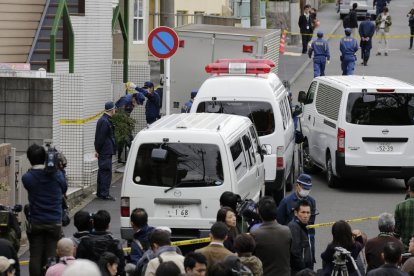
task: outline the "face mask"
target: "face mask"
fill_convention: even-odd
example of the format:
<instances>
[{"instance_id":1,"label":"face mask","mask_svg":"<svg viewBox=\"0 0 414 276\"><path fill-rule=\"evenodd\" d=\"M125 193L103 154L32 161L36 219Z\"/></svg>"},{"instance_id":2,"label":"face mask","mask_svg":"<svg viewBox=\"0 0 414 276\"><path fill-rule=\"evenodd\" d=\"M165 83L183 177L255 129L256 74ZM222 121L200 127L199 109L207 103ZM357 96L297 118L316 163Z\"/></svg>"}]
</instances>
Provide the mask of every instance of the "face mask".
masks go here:
<instances>
[{"instance_id":1,"label":"face mask","mask_svg":"<svg viewBox=\"0 0 414 276\"><path fill-rule=\"evenodd\" d=\"M310 190L301 189L298 193L301 197L307 197L309 195L310 191Z\"/></svg>"}]
</instances>

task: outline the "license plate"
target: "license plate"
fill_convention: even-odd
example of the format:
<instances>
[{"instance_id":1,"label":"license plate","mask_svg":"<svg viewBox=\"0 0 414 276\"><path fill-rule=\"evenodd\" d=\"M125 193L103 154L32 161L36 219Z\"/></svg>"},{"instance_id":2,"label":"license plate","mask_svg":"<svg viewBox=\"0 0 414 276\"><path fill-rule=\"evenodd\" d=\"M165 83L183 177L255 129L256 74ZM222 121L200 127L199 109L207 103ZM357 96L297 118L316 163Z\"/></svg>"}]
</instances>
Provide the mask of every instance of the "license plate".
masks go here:
<instances>
[{"instance_id":1,"label":"license plate","mask_svg":"<svg viewBox=\"0 0 414 276\"><path fill-rule=\"evenodd\" d=\"M389 143L381 143L377 146L376 151L379 152L392 152L393 150L393 146Z\"/></svg>"},{"instance_id":2,"label":"license plate","mask_svg":"<svg viewBox=\"0 0 414 276\"><path fill-rule=\"evenodd\" d=\"M188 217L190 214L189 208L186 208L189 206L176 205L172 205L170 209L167 212L167 216L172 217Z\"/></svg>"}]
</instances>

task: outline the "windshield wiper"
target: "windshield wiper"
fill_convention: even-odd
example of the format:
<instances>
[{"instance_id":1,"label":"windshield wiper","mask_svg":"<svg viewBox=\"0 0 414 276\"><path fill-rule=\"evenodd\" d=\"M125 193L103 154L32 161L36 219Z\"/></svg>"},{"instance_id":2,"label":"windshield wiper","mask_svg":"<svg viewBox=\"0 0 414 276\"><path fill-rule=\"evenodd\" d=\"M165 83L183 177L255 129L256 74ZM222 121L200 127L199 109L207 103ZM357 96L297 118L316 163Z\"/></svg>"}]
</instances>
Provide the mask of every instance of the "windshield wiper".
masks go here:
<instances>
[{"instance_id":1,"label":"windshield wiper","mask_svg":"<svg viewBox=\"0 0 414 276\"><path fill-rule=\"evenodd\" d=\"M215 183L217 181L210 181L196 180L192 180L194 181L189 181L179 182L168 188L164 190L164 193L166 193L182 185L183 184L200 184L211 185Z\"/></svg>"}]
</instances>

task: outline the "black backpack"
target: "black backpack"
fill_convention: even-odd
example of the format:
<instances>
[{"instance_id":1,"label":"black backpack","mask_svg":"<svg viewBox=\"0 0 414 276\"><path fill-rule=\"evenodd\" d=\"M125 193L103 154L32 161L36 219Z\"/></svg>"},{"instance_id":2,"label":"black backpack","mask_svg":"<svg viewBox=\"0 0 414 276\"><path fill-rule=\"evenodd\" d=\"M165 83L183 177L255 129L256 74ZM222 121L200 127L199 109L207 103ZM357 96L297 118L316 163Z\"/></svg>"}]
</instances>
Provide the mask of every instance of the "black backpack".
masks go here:
<instances>
[{"instance_id":1,"label":"black backpack","mask_svg":"<svg viewBox=\"0 0 414 276\"><path fill-rule=\"evenodd\" d=\"M106 234L104 235L92 235L83 237L82 239L88 239L87 243L86 244L90 250L91 256L90 254L89 259L96 263L97 263L104 252L110 252L118 256L119 246L119 240L118 240L114 238L110 234Z\"/></svg>"}]
</instances>

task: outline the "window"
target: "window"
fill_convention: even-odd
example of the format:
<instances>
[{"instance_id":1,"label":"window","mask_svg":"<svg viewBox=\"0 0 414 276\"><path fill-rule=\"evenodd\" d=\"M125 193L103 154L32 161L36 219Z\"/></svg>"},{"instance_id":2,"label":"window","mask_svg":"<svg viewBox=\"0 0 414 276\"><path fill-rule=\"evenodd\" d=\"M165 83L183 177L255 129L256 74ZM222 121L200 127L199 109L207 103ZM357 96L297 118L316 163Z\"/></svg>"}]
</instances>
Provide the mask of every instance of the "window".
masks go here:
<instances>
[{"instance_id":1,"label":"window","mask_svg":"<svg viewBox=\"0 0 414 276\"><path fill-rule=\"evenodd\" d=\"M364 101L364 95L360 92L349 93L348 98L346 117L346 121L349 123L363 125L400 125L414 125L414 94L392 93L367 93ZM371 99L367 99L369 96Z\"/></svg>"},{"instance_id":2,"label":"window","mask_svg":"<svg viewBox=\"0 0 414 276\"><path fill-rule=\"evenodd\" d=\"M167 151L167 156L165 160L153 160L151 157L152 150L160 148L161 144L142 144L139 149L134 169L133 178L134 183L142 185L169 187L173 186L186 187L195 187L218 186L224 183L222 161L220 151L218 145L205 144L167 143L161 147Z\"/></svg>"},{"instance_id":3,"label":"window","mask_svg":"<svg viewBox=\"0 0 414 276\"><path fill-rule=\"evenodd\" d=\"M252 127L251 125L250 130L250 135L251 135L254 146L254 147L257 151L259 153L261 152L260 145L260 141L258 140L257 133L253 125Z\"/></svg>"},{"instance_id":4,"label":"window","mask_svg":"<svg viewBox=\"0 0 414 276\"><path fill-rule=\"evenodd\" d=\"M237 177L238 180L242 178L247 172L247 165L245 157L240 140L239 140L233 144L230 148L232 156L234 166Z\"/></svg>"},{"instance_id":5,"label":"window","mask_svg":"<svg viewBox=\"0 0 414 276\"><path fill-rule=\"evenodd\" d=\"M342 91L325 84L320 83L318 88L318 92L316 98L315 106L318 113L325 116L330 119L336 121L338 118L339 111L341 103L342 95Z\"/></svg>"},{"instance_id":6,"label":"window","mask_svg":"<svg viewBox=\"0 0 414 276\"><path fill-rule=\"evenodd\" d=\"M198 106L197 113L207 112L205 113L221 113L239 115L247 117L252 121L256 128L259 136L268 135L273 133L275 129L274 113L271 104L267 102L256 102L234 101L210 101L206 102L201 102Z\"/></svg>"},{"instance_id":7,"label":"window","mask_svg":"<svg viewBox=\"0 0 414 276\"><path fill-rule=\"evenodd\" d=\"M255 155L252 143L249 136L247 135L248 134L244 135L242 139L243 139L243 143L245 151L247 155L249 162L249 167L251 168L256 162Z\"/></svg>"},{"instance_id":8,"label":"window","mask_svg":"<svg viewBox=\"0 0 414 276\"><path fill-rule=\"evenodd\" d=\"M305 104L309 104L313 102L314 96L316 90L317 82L315 81L313 82L312 82L310 86L306 97Z\"/></svg>"},{"instance_id":9,"label":"window","mask_svg":"<svg viewBox=\"0 0 414 276\"><path fill-rule=\"evenodd\" d=\"M144 1L146 0L134 0L134 8L133 29L133 41L136 42L140 42L144 43L144 36L145 38L144 31L144 10L145 12L144 5Z\"/></svg>"},{"instance_id":10,"label":"window","mask_svg":"<svg viewBox=\"0 0 414 276\"><path fill-rule=\"evenodd\" d=\"M280 111L282 116L283 126L284 129L286 129L287 125L287 117L285 109L283 106L283 102L281 101L280 100L279 105Z\"/></svg>"}]
</instances>

